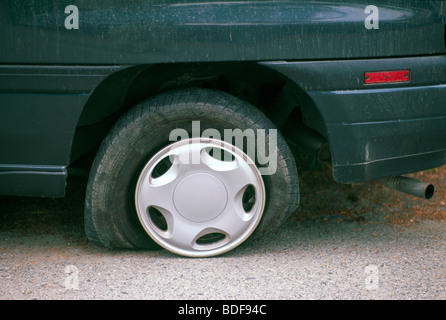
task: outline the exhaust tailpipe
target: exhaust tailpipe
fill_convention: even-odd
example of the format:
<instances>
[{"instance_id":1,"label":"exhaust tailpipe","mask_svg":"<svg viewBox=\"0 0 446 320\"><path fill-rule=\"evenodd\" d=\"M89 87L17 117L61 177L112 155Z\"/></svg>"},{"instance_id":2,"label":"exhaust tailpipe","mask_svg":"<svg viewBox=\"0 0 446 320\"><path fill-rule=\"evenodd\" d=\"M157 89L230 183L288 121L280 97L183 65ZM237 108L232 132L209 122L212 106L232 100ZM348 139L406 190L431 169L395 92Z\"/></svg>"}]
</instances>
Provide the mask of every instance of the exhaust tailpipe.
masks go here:
<instances>
[{"instance_id":1,"label":"exhaust tailpipe","mask_svg":"<svg viewBox=\"0 0 446 320\"><path fill-rule=\"evenodd\" d=\"M390 177L378 180L388 187L411 195L425 199L430 199L433 197L435 188L432 184L426 183L410 178L402 176L396 176Z\"/></svg>"}]
</instances>

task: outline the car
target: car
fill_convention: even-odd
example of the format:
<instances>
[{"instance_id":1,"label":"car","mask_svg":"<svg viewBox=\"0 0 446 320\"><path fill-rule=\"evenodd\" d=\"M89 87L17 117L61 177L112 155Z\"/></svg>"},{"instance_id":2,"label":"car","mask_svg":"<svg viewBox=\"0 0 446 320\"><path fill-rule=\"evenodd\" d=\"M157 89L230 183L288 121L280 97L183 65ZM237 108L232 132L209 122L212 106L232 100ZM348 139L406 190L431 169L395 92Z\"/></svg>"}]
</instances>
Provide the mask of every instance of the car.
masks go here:
<instances>
[{"instance_id":1,"label":"car","mask_svg":"<svg viewBox=\"0 0 446 320\"><path fill-rule=\"evenodd\" d=\"M253 237L261 237L277 231L299 205L299 184L296 160L289 146L293 142L317 151L318 160L330 163L334 180L346 184L378 180L407 193L426 198L433 197L434 186L407 178L406 174L440 166L446 164L446 49L445 44L446 4L440 1L375 0L366 4L362 1L258 1L118 0L64 2L51 0L19 1L5 0L0 6L0 195L64 197L69 171L78 161L92 155L85 201L85 232L91 243L108 248L151 249L161 247L181 256L210 257L226 253Z\"/></svg>"}]
</instances>

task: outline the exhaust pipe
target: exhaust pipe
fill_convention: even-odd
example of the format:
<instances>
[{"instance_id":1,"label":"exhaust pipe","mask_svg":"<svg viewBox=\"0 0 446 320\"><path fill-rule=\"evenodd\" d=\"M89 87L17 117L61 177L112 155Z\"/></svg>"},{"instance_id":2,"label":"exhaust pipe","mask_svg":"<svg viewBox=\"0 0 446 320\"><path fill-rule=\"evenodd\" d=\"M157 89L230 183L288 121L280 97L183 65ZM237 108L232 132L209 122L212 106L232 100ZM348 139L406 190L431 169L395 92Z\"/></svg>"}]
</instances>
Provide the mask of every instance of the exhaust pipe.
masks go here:
<instances>
[{"instance_id":1,"label":"exhaust pipe","mask_svg":"<svg viewBox=\"0 0 446 320\"><path fill-rule=\"evenodd\" d=\"M410 178L402 176L396 176L390 177L378 180L388 187L411 195L425 199L430 199L433 197L435 188L432 184L421 182L417 180Z\"/></svg>"}]
</instances>

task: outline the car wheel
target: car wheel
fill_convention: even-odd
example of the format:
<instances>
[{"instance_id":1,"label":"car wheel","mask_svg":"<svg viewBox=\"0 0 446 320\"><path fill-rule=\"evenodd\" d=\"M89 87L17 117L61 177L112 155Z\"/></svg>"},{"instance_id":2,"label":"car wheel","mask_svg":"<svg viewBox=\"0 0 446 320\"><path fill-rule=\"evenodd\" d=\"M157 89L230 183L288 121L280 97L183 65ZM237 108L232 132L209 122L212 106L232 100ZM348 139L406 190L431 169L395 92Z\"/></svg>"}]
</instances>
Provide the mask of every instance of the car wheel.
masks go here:
<instances>
[{"instance_id":1,"label":"car wheel","mask_svg":"<svg viewBox=\"0 0 446 320\"><path fill-rule=\"evenodd\" d=\"M85 231L91 243L110 248L152 248L161 247L180 255L194 257L207 257L222 254L238 246L251 236L274 232L296 209L299 198L298 179L293 156L282 136L275 129L273 124L255 107L230 95L220 92L202 89L188 89L164 93L144 101L132 109L117 122L103 142L93 163L87 189L85 216ZM257 156L259 149L273 147L266 151L275 154L274 164L267 163ZM230 139L224 139L227 132L232 134Z\"/></svg>"}]
</instances>

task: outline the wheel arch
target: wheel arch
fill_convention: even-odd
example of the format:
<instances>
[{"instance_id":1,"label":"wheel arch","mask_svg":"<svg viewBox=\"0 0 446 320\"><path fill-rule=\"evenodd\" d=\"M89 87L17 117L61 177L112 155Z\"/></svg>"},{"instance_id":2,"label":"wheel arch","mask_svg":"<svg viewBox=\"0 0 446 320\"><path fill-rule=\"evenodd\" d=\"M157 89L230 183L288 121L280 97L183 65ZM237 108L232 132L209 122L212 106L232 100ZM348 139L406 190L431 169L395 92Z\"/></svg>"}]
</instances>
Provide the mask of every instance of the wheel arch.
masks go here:
<instances>
[{"instance_id":1,"label":"wheel arch","mask_svg":"<svg viewBox=\"0 0 446 320\"><path fill-rule=\"evenodd\" d=\"M126 66L110 75L99 84L93 91L84 107L77 125L76 131L73 139L70 162L72 163L90 151L94 151L101 142L114 122L124 113L139 102L164 91L189 87L197 87L217 90L229 93L252 104L266 114L279 128L294 114L301 114L301 107L309 111L304 113L316 120L315 128L322 128L315 108L311 107L311 101L307 100L304 92L293 82L281 73L264 66L256 62L221 62L217 63L180 63L145 65ZM295 121L302 121L303 117L298 116Z\"/></svg>"}]
</instances>

